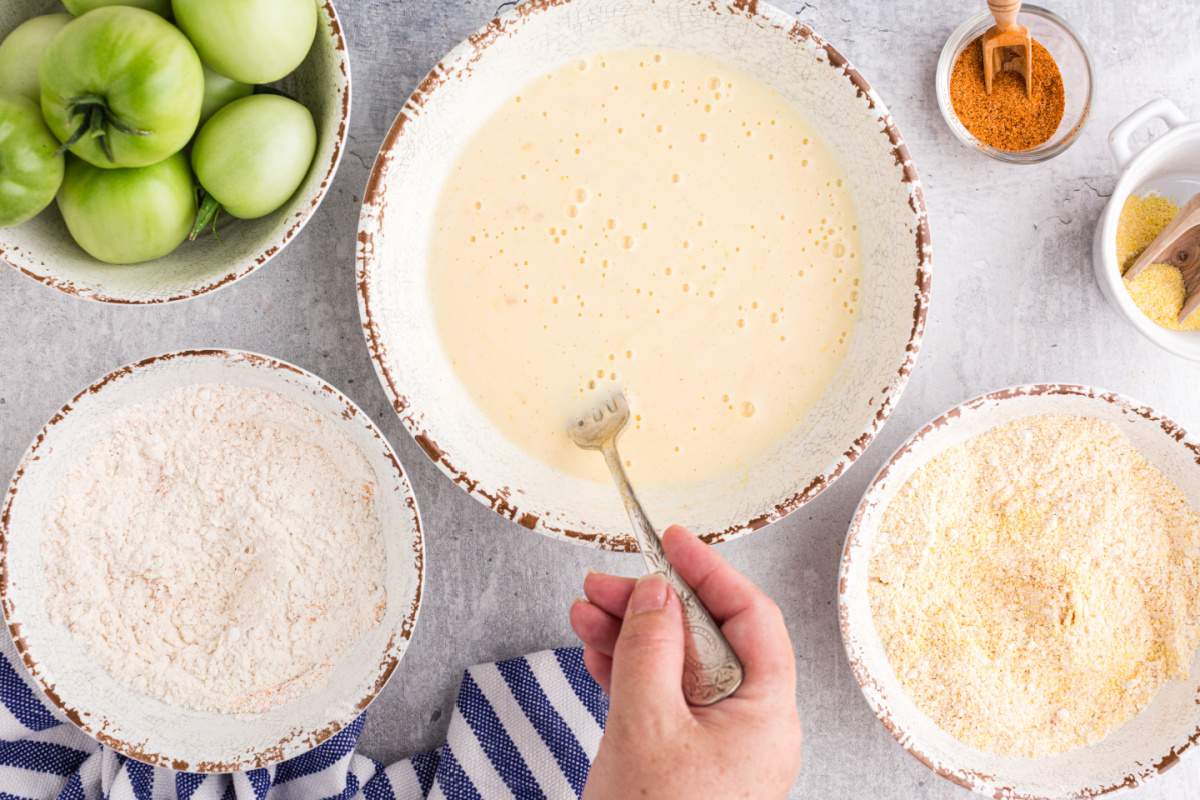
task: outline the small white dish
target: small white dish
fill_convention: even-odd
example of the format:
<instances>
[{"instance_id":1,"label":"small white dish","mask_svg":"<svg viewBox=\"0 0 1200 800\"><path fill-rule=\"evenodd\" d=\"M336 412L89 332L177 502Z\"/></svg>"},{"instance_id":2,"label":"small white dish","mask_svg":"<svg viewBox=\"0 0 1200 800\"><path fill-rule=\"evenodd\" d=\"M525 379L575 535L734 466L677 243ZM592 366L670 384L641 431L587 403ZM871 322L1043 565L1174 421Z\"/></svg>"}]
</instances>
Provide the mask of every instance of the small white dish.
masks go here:
<instances>
[{"instance_id":1,"label":"small white dish","mask_svg":"<svg viewBox=\"0 0 1200 800\"><path fill-rule=\"evenodd\" d=\"M195 350L165 354L122 367L92 384L64 406L39 433L15 472L0 515L0 600L9 631L28 671L57 710L87 733L122 754L147 763L179 771L226 773L268 766L312 749L354 720L380 692L402 658L416 622L422 593L424 554L421 522L411 488L395 455L383 435L354 403L321 379L293 365L261 355L231 350ZM48 621L40 546L44 519L65 472L111 414L156 395L196 383L215 383L268 390L315 411L357 446L377 478L377 510L385 532L387 605L383 620L344 652L330 654L335 664L329 676L297 698L260 714L228 715L179 709L125 687L100 670L66 629Z\"/></svg>"},{"instance_id":2,"label":"small white dish","mask_svg":"<svg viewBox=\"0 0 1200 800\"><path fill-rule=\"evenodd\" d=\"M1090 798L1141 785L1177 763L1200 735L1200 651L1193 658L1189 680L1168 682L1141 713L1099 743L1053 756L1035 759L1007 757L981 752L954 739L919 710L905 691L894 672L874 624L869 596L870 561L880 522L889 503L917 469L942 452L1009 421L1035 415L1079 415L1107 421L1123 433L1149 462L1180 486L1193 508L1200 508L1200 447L1175 422L1125 397L1089 387L1055 384L1011 387L970 400L938 417L915 434L886 462L867 489L849 528L841 564L838 595L840 626L850 665L870 707L902 746L940 776L989 797L1037 800L1056 798Z\"/></svg>"},{"instance_id":3,"label":"small white dish","mask_svg":"<svg viewBox=\"0 0 1200 800\"><path fill-rule=\"evenodd\" d=\"M138 265L108 265L91 258L72 239L55 204L29 223L0 231L0 258L32 279L78 298L116 304L156 304L190 299L216 291L254 272L281 252L302 230L322 201L340 164L350 123L351 76L348 50L332 0L314 0L319 6L317 38L305 62L279 86L311 110L318 130L317 152L309 174L291 200L281 209L262 219L250 221L223 220L219 239L206 235L195 242L188 242L166 257ZM8 0L0 6L0 39L30 17L63 10L54 0Z\"/></svg>"},{"instance_id":4,"label":"small white dish","mask_svg":"<svg viewBox=\"0 0 1200 800\"><path fill-rule=\"evenodd\" d=\"M567 62L599 52L640 46L669 48L708 56L752 75L795 104L833 152L847 176L861 222L862 310L843 367L813 411L763 459L729 481L638 492L652 517L688 525L711 541L727 540L766 526L819 495L863 453L894 408L917 358L928 309L932 250L921 184L907 148L888 109L866 80L836 49L793 16L759 0L715 3L710 0L558 0L523 3L501 15L442 59L405 104L383 144L365 192L358 239L360 312L377 373L405 427L442 472L476 499L521 526L560 539L615 550L636 550L622 507L609 484L564 476L511 443L469 397L441 343L432 306L426 263L434 215L444 179L474 132L521 86Z\"/></svg>"},{"instance_id":5,"label":"small white dish","mask_svg":"<svg viewBox=\"0 0 1200 800\"><path fill-rule=\"evenodd\" d=\"M1152 101L1133 112L1114 128L1109 136L1109 144L1115 164L1121 175L1096 227L1093 251L1093 265L1097 280L1106 298L1142 335L1169 352L1200 362L1200 333L1191 331L1172 331L1157 325L1138 308L1128 292L1117 261L1116 242L1120 215L1130 194L1158 193L1182 205L1200 192L1200 122L1190 121L1173 101L1161 98ZM1148 144L1139 146L1134 135L1156 120L1162 120L1168 130Z\"/></svg>"}]
</instances>

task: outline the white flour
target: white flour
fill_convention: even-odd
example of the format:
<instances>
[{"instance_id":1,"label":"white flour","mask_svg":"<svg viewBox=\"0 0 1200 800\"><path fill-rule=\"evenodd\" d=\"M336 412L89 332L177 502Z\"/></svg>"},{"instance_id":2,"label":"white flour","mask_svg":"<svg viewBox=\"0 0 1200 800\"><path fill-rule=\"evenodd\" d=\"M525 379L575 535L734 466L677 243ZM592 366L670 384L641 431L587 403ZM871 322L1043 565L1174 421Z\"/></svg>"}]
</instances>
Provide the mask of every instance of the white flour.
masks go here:
<instances>
[{"instance_id":1,"label":"white flour","mask_svg":"<svg viewBox=\"0 0 1200 800\"><path fill-rule=\"evenodd\" d=\"M259 712L298 696L327 676L334 660L383 617L385 607L383 534L375 507L376 482L368 464L352 443L317 413L265 390L198 384L121 411L69 471L47 516L42 554L47 581L47 608L52 621L65 626L116 681L177 707L225 713Z\"/></svg>"}]
</instances>

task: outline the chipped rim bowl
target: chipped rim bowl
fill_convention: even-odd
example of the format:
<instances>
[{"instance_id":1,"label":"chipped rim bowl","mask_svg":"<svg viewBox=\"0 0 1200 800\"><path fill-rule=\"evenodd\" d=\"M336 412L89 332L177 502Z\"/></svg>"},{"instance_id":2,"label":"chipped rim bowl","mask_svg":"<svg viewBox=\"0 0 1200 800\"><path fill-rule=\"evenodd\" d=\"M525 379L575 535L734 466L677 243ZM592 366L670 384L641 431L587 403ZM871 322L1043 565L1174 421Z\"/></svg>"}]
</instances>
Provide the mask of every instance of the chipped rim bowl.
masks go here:
<instances>
[{"instance_id":1,"label":"chipped rim bowl","mask_svg":"<svg viewBox=\"0 0 1200 800\"><path fill-rule=\"evenodd\" d=\"M901 746L941 777L986 796L1031 800L1058 798L1091 798L1143 785L1179 762L1181 755L1200 739L1200 650L1193 657L1188 681L1169 681L1141 713L1096 744L1057 755L1033 759L1004 757L979 751L952 738L915 706L895 675L874 624L869 597L870 561L880 519L892 498L918 468L947 449L1013 419L1036 415L1063 414L1091 417L1113 423L1149 461L1180 486L1193 508L1200 508L1200 445L1172 420L1124 396L1091 387L1067 384L1039 384L1010 387L969 400L931 421L912 436L888 459L866 490L850 524L841 561L838 588L839 623L850 667L871 709Z\"/></svg>"},{"instance_id":2,"label":"chipped rim bowl","mask_svg":"<svg viewBox=\"0 0 1200 800\"><path fill-rule=\"evenodd\" d=\"M98 380L74 397L42 428L18 465L0 512L0 599L8 629L26 670L58 713L106 746L139 761L177 771L228 773L269 766L310 750L355 721L381 691L405 653L418 616L424 580L424 547L420 516L408 481L390 444L358 406L322 379L287 362L249 352L211 349L167 353L121 367ZM297 698L258 714L221 714L177 708L124 687L98 668L67 630L48 621L39 543L46 513L75 457L87 447L112 413L173 389L199 383L220 383L273 391L317 413L355 445L374 473L378 485L377 504L386 555L387 606L383 620L336 658L330 675Z\"/></svg>"},{"instance_id":3,"label":"chipped rim bowl","mask_svg":"<svg viewBox=\"0 0 1200 800\"><path fill-rule=\"evenodd\" d=\"M732 539L768 525L816 497L855 462L883 425L903 390L919 350L929 301L931 250L924 197L910 154L886 107L861 74L832 46L791 15L758 0L658 0L530 0L501 15L442 58L404 105L382 146L366 187L358 234L358 294L365 335L379 377L406 429L445 475L479 501L520 526L555 538L612 550L637 550L623 510L611 486L565 476L524 453L495 428L465 391L438 337L426 275L428 237L442 184L463 146L496 108L526 82L576 57L638 45L688 51L712 57L769 84L800 109L842 162L863 224L863 305L843 370L806 420L761 461L724 480L694 486L638 491L652 518L687 524L711 542Z\"/></svg>"},{"instance_id":4,"label":"chipped rim bowl","mask_svg":"<svg viewBox=\"0 0 1200 800\"><path fill-rule=\"evenodd\" d=\"M219 240L209 237L185 243L164 258L135 265L107 265L90 257L72 239L55 204L24 225L0 230L0 258L28 277L71 296L110 304L145 305L189 300L225 288L259 269L281 252L298 235L316 211L332 183L344 152L351 116L351 74L349 53L333 0L314 0L319 8L317 37L306 59L296 71L281 82L279 87L311 109L318 133L317 151L311 168L297 192L279 211L254 221L224 221ZM0 38L29 17L61 10L53 0L9 0L0 6Z\"/></svg>"},{"instance_id":5,"label":"chipped rim bowl","mask_svg":"<svg viewBox=\"0 0 1200 800\"><path fill-rule=\"evenodd\" d=\"M1084 42L1065 20L1048 9L1026 3L1022 7L1019 17L1020 23L1029 27L1035 39L1044 45L1055 59L1062 73L1066 98L1063 118L1053 136L1045 143L1026 151L1005 151L984 144L968 131L958 118L950 98L950 75L962 51L995 24L990 12L984 11L967 20L951 34L940 55L936 70L935 86L938 104L948 128L963 144L996 160L1014 164L1037 164L1051 159L1063 153L1076 142L1090 117L1096 81L1096 75L1090 54Z\"/></svg>"}]
</instances>

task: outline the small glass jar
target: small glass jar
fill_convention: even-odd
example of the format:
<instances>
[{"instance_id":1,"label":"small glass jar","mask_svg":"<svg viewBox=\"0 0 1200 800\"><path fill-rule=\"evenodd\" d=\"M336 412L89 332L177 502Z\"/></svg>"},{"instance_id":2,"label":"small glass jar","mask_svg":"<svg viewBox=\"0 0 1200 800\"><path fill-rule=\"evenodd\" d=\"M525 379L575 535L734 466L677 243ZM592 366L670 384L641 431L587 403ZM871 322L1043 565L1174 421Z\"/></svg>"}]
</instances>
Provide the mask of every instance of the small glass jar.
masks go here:
<instances>
[{"instance_id":1,"label":"small glass jar","mask_svg":"<svg viewBox=\"0 0 1200 800\"><path fill-rule=\"evenodd\" d=\"M968 20L952 33L941 52L936 73L936 93L939 106L949 128L965 144L995 159L1009 163L1030 164L1043 162L1064 152L1075 142L1090 116L1094 84L1094 71L1091 57L1084 43L1062 18L1050 11L1034 5L1024 4L1018 19L1019 23L1029 28L1034 39L1042 44L1056 61L1062 75L1065 95L1065 104L1063 118L1054 134L1046 142L1030 150L1018 151L1004 151L984 144L968 131L956 115L950 98L950 81L952 70L962 52L995 24L992 15L986 11Z\"/></svg>"}]
</instances>

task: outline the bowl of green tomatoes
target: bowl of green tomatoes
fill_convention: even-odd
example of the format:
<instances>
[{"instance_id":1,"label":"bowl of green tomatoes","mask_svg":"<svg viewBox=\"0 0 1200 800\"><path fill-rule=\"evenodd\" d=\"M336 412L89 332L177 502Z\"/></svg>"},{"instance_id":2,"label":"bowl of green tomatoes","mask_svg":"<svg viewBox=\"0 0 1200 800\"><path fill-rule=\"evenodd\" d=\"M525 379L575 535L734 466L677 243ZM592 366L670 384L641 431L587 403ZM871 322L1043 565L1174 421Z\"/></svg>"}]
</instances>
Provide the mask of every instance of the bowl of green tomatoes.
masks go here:
<instances>
[{"instance_id":1,"label":"bowl of green tomatoes","mask_svg":"<svg viewBox=\"0 0 1200 800\"><path fill-rule=\"evenodd\" d=\"M0 257L27 276L76 297L108 303L147 304L188 300L232 284L270 261L300 232L321 202L337 170L350 124L351 78L347 48L332 0L61 0L8 0L0 6Z\"/></svg>"}]
</instances>

